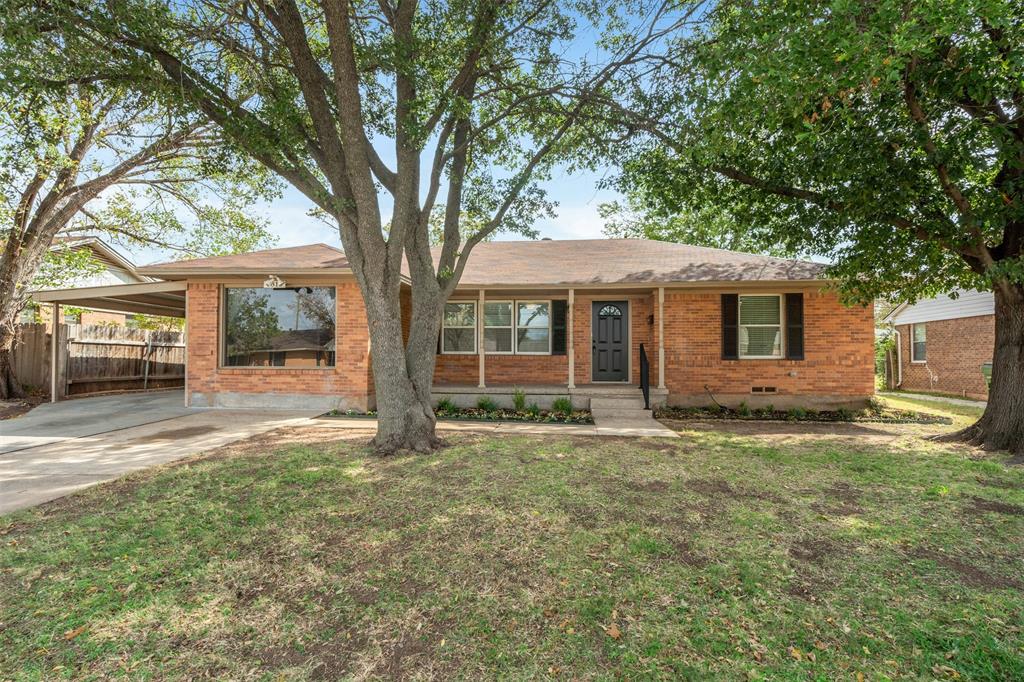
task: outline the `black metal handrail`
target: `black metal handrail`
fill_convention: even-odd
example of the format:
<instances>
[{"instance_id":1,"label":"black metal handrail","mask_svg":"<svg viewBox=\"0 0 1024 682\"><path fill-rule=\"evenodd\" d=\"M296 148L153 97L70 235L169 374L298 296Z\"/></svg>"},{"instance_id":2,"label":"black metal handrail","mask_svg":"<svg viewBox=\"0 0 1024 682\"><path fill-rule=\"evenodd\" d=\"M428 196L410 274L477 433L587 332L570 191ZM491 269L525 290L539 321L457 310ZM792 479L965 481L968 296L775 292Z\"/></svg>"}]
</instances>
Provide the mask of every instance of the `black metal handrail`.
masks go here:
<instances>
[{"instance_id":1,"label":"black metal handrail","mask_svg":"<svg viewBox=\"0 0 1024 682\"><path fill-rule=\"evenodd\" d=\"M650 410L650 380L649 376L650 370L649 362L644 344L640 344L639 348L640 364L640 389L643 393L645 409Z\"/></svg>"}]
</instances>

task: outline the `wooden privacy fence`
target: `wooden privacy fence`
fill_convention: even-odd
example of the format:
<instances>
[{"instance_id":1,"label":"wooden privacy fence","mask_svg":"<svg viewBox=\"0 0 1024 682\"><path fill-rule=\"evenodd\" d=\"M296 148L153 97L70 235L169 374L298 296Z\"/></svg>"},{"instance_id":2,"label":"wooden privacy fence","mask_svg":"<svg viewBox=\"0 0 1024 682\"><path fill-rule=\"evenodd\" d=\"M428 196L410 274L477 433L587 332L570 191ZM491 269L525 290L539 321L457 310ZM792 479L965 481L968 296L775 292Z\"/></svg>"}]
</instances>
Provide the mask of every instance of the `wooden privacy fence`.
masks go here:
<instances>
[{"instance_id":1,"label":"wooden privacy fence","mask_svg":"<svg viewBox=\"0 0 1024 682\"><path fill-rule=\"evenodd\" d=\"M107 391L148 389L181 386L184 382L185 347L182 333L133 329L116 326L58 325L58 370L57 383L58 397ZM43 324L21 325L18 344L15 350L15 371L23 384L50 389L50 335Z\"/></svg>"}]
</instances>

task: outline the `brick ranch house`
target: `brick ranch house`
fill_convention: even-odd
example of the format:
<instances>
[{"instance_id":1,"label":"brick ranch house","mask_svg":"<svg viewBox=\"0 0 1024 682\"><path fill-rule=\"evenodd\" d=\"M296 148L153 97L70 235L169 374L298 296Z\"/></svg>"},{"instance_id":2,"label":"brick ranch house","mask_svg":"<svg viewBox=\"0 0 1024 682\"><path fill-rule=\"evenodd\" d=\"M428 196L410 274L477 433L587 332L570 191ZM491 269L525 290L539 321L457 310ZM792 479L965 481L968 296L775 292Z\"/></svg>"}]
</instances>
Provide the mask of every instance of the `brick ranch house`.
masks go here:
<instances>
[{"instance_id":1,"label":"brick ranch house","mask_svg":"<svg viewBox=\"0 0 1024 682\"><path fill-rule=\"evenodd\" d=\"M887 380L890 388L951 394L985 400L989 392L981 367L992 361L995 342L994 296L991 292L961 291L955 299L945 295L897 306L883 320L896 330L896 350L887 357Z\"/></svg>"},{"instance_id":2,"label":"brick ranch house","mask_svg":"<svg viewBox=\"0 0 1024 682\"><path fill-rule=\"evenodd\" d=\"M510 405L516 387L542 407L567 394L578 407L587 407L591 396L635 391L641 381L641 355L648 361L652 404L706 405L714 398L724 404L818 407L862 404L873 392L873 315L870 307L843 307L815 264L656 241L592 240L490 242L476 245L457 289L445 309L436 358L435 395L468 406L487 394L500 405ZM259 406L365 410L374 406L370 343L362 298L343 251L321 244L146 266L138 272L163 281L136 296L132 291L90 292L93 297L178 307L187 320L186 402L194 406Z\"/></svg>"}]
</instances>

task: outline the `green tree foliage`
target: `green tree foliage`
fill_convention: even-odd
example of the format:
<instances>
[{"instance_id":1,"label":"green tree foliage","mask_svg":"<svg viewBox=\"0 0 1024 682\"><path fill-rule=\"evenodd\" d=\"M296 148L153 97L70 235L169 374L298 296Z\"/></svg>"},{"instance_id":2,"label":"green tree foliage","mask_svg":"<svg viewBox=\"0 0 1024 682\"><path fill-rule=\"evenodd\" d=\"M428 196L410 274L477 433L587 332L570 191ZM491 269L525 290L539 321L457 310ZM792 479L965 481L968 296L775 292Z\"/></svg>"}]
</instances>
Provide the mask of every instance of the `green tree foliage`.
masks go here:
<instances>
[{"instance_id":1,"label":"green tree foliage","mask_svg":"<svg viewBox=\"0 0 1024 682\"><path fill-rule=\"evenodd\" d=\"M247 249L270 241L265 222L254 217L247 208L257 200L277 195L275 178L247 157L233 152L203 116L154 89L127 85L123 76L111 73L105 53L80 35L58 32L33 24L27 6L8 4L0 24L0 310L0 398L22 394L10 362L15 324L32 288L61 286L91 268L79 251L50 251L56 236L85 230L122 244L156 246L181 256L214 254Z\"/></svg>"},{"instance_id":2,"label":"green tree foliage","mask_svg":"<svg viewBox=\"0 0 1024 682\"><path fill-rule=\"evenodd\" d=\"M283 1L253 4L234 0L140 0L33 3L21 0L37 26L58 26L107 46L113 69L131 79L164 84L163 92L202 110L230 141L288 181L335 222L366 307L373 350L372 358L379 417L375 444L382 453L404 448L428 451L437 445L431 395L435 350L443 304L456 286L474 246L497 230L528 232L535 217L551 207L539 185L558 162L580 155L596 97L610 91L615 77L642 66L647 50L675 28L687 13L668 0L629 0L598 4L589 0L500 2L494 0L402 1L389 0ZM437 257L431 256L429 221L436 207L443 211L443 237ZM407 325L403 328L400 296L404 258L413 292ZM463 216L479 220L478 229L464 238Z\"/></svg>"},{"instance_id":3,"label":"green tree foliage","mask_svg":"<svg viewBox=\"0 0 1024 682\"><path fill-rule=\"evenodd\" d=\"M701 207L723 207L739 224L758 225L785 249L828 257L846 299L866 303L879 296L905 301L959 288L991 289L996 297L997 323L992 400L980 423L961 436L990 447L1024 448L1024 87L1024 5L1018 0L938 0L931 2L862 1L754 3L726 0L708 10L703 27L679 36L657 77L637 85L633 109L635 125L651 134L646 145L634 143L623 179L625 185L671 213Z\"/></svg>"},{"instance_id":4,"label":"green tree foliage","mask_svg":"<svg viewBox=\"0 0 1024 682\"><path fill-rule=\"evenodd\" d=\"M632 193L625 202L617 201L600 204L598 208L601 218L605 221L604 232L608 237L659 240L742 252L785 257L791 257L797 255L783 246L770 241L766 230L759 233L756 225L746 225L735 220L727 207L702 205L670 214L657 210L656 205L647 203Z\"/></svg>"}]
</instances>

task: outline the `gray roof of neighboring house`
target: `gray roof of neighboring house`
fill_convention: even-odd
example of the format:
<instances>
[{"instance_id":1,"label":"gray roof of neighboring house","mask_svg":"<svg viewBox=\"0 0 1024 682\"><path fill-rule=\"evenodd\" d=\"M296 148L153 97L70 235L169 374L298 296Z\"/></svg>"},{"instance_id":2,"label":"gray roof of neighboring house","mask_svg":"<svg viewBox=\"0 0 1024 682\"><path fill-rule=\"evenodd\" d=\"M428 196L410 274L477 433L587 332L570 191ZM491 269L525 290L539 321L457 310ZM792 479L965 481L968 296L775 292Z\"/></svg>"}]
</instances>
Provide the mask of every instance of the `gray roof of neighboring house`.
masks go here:
<instances>
[{"instance_id":1,"label":"gray roof of neighboring house","mask_svg":"<svg viewBox=\"0 0 1024 682\"><path fill-rule=\"evenodd\" d=\"M472 251L460 281L460 286L520 286L645 284L703 282L809 281L823 278L824 265L807 261L791 260L653 240L613 239L586 240L495 241L478 244ZM290 273L333 272L350 272L344 252L325 244L273 249L258 252L159 264L138 269L145 274L165 278L220 274L286 275Z\"/></svg>"}]
</instances>

